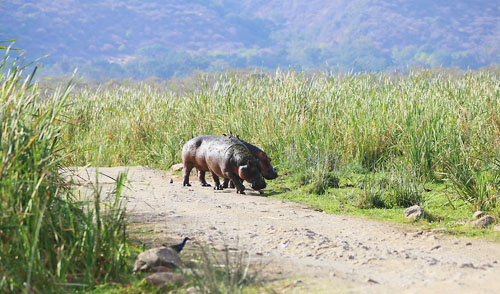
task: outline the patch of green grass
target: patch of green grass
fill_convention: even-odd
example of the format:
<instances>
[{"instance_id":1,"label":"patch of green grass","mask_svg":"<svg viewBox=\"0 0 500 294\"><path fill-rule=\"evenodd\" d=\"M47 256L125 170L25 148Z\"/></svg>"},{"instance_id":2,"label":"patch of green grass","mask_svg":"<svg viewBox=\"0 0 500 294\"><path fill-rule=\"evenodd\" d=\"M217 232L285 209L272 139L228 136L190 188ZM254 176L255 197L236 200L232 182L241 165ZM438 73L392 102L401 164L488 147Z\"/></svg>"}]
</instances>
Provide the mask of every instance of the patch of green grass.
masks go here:
<instances>
[{"instance_id":1,"label":"patch of green grass","mask_svg":"<svg viewBox=\"0 0 500 294\"><path fill-rule=\"evenodd\" d=\"M86 293L93 294L148 294L165 293L166 288L160 287L156 287L148 284L144 282L138 277L134 277L134 279L125 284L123 283L109 283L101 285L92 290L91 290Z\"/></svg>"},{"instance_id":2,"label":"patch of green grass","mask_svg":"<svg viewBox=\"0 0 500 294\"><path fill-rule=\"evenodd\" d=\"M392 189L386 173L365 175L357 174L347 174L340 177L340 188L331 188L322 194L311 193L307 185L301 185L294 174L281 175L278 179L268 182L270 192L267 196L306 204L316 210L334 214L343 214L364 217L413 226L422 229L446 228L442 233L459 236L480 237L496 240L500 240L500 234L491 227L480 229L473 226L468 223L472 216L474 209L469 203L459 198L448 184L444 182L437 182L423 186L419 192L421 196L421 205L424 209L424 217L418 221L408 221L404 216L403 212L406 207L394 207L390 208L384 203L380 203L381 208L367 205L366 193L377 193L377 201L383 202L384 194L386 189ZM495 211L491 211L492 214L496 215ZM365 203L360 206L360 202Z\"/></svg>"}]
</instances>

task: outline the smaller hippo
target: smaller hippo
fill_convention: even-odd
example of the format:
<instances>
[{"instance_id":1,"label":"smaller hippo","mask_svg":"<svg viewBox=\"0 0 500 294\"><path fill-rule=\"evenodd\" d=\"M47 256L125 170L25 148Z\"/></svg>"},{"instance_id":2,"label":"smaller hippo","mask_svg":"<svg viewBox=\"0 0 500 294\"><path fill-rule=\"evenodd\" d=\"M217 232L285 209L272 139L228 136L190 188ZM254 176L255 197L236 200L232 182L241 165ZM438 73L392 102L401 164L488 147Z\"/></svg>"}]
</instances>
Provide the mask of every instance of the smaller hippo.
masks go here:
<instances>
[{"instance_id":1,"label":"smaller hippo","mask_svg":"<svg viewBox=\"0 0 500 294\"><path fill-rule=\"evenodd\" d=\"M211 171L215 184L215 189L220 190L223 188L219 181L219 177L230 179L236 185L237 193L245 194L245 188L239 180L242 179L250 183L252 189L257 190L266 188L266 183L260 172L258 161L243 144L238 143L226 136L210 135L203 135L194 138L185 143L182 150L183 172L184 179L183 186L190 186L189 181L189 174L194 167L199 171L199 179L203 186L207 186L205 178L205 171Z\"/></svg>"},{"instance_id":2,"label":"smaller hippo","mask_svg":"<svg viewBox=\"0 0 500 294\"><path fill-rule=\"evenodd\" d=\"M278 175L271 164L271 160L264 151L257 147L239 138L239 136L234 137L231 135L227 137L233 141L233 142L242 144L247 147L250 152L254 157L258 159L260 170L263 177L268 180L272 180L278 177ZM223 184L223 188L227 188L229 183L229 179L225 178ZM231 185L232 189L235 186Z\"/></svg>"}]
</instances>

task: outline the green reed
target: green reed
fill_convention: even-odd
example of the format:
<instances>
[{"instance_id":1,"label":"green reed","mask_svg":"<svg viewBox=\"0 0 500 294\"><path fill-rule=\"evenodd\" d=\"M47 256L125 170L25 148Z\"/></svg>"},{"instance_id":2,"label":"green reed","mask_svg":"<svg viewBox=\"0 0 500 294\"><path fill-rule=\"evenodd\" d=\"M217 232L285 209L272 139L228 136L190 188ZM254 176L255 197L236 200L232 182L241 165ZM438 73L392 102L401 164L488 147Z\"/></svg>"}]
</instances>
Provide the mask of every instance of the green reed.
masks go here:
<instances>
[{"instance_id":1,"label":"green reed","mask_svg":"<svg viewBox=\"0 0 500 294\"><path fill-rule=\"evenodd\" d=\"M71 89L70 85L53 91L51 95L43 95L37 84L31 83L37 67L30 74L19 59L10 60L8 52L0 62L0 248L0 293L41 293L66 292L73 289L86 289L102 281L118 279L121 272L127 269L128 250L125 241L125 232L124 211L120 204L120 188L123 184L123 179L118 179L116 198L107 207L100 209L100 195L96 192L92 201L79 202L74 198L70 182L60 174L69 155L59 142L70 118L60 115L66 107Z\"/></svg>"}]
</instances>

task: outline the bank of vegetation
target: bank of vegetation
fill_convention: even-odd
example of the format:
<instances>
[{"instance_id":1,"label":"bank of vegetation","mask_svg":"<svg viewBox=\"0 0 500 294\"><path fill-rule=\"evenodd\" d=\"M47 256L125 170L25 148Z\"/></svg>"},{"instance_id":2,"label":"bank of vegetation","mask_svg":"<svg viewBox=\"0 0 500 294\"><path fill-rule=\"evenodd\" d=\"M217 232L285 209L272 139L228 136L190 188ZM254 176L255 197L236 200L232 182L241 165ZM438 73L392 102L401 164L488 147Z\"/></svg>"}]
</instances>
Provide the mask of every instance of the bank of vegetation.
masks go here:
<instances>
[{"instance_id":1,"label":"bank of vegetation","mask_svg":"<svg viewBox=\"0 0 500 294\"><path fill-rule=\"evenodd\" d=\"M185 141L200 134L219 134L232 132L264 149L282 174L289 174L279 181L278 190L283 186L307 187L299 198L328 197L330 205L342 200L356 208L398 208L416 204L435 204L441 209L487 210L496 213L498 205L500 118L500 81L495 71L449 71L442 69L414 71L404 75L384 74L311 74L279 70L272 74L253 72L205 76L199 75L193 90L159 87L149 83L115 83L108 86L82 88L71 98L71 107L65 108L65 116L79 118L77 123L66 129L62 139L66 149L72 151L67 160L73 164L85 164L99 152L106 154L104 165L140 164L165 169L180 161L180 151Z\"/></svg>"}]
</instances>

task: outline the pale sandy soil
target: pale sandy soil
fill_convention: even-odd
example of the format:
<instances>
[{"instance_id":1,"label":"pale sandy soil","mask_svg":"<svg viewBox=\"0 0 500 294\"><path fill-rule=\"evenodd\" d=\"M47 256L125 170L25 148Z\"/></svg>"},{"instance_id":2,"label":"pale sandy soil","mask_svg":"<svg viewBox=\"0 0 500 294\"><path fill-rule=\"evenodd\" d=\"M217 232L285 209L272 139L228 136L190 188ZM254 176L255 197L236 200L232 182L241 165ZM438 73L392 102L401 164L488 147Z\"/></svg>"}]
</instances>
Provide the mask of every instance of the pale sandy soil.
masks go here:
<instances>
[{"instance_id":1,"label":"pale sandy soil","mask_svg":"<svg viewBox=\"0 0 500 294\"><path fill-rule=\"evenodd\" d=\"M165 172L144 167L99 168L99 182L105 191L113 186L113 180L119 171L128 171L127 207L130 223L151 224L149 239L158 246L166 240L178 240L184 236L188 236L203 244L216 248L227 247L249 252L253 262L266 264L265 270L270 274L292 282L288 287L281 287L278 292L297 293L500 293L500 244L484 241L444 236L436 232L426 231L348 216L326 214L309 209L302 205L265 197L247 190L247 195L236 194L233 188L218 192L208 187L201 187L195 177L191 176L192 187L183 187L181 178ZM95 169L90 168L79 173L77 181L85 187L89 187L91 177L95 182Z\"/></svg>"}]
</instances>

